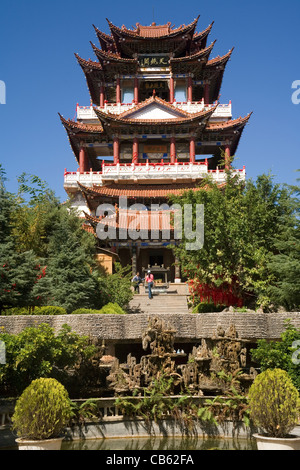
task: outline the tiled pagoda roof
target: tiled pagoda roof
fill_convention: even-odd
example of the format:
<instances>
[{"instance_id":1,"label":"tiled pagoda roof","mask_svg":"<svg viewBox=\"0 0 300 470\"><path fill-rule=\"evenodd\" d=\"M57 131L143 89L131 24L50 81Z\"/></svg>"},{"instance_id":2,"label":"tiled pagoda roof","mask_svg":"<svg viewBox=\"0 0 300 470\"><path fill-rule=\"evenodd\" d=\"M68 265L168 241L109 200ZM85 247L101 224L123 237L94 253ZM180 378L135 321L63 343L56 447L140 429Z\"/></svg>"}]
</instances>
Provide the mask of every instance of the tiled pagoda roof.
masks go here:
<instances>
[{"instance_id":1,"label":"tiled pagoda roof","mask_svg":"<svg viewBox=\"0 0 300 470\"><path fill-rule=\"evenodd\" d=\"M172 58L170 60L170 64L172 65L180 62L181 63L185 63L197 61L208 57L210 54L216 42L215 40L211 45L191 55L185 56L184 57Z\"/></svg>"},{"instance_id":2,"label":"tiled pagoda roof","mask_svg":"<svg viewBox=\"0 0 300 470\"><path fill-rule=\"evenodd\" d=\"M120 37L125 37L137 39L144 39L149 40L149 38L169 39L184 34L192 32L194 33L200 14L196 19L187 26L183 25L177 28L171 27L171 22L164 25L156 25L156 23L153 23L149 26L143 26L138 23L137 22L136 29L128 29L124 26L120 28L116 26L107 19L112 35L116 34Z\"/></svg>"},{"instance_id":3,"label":"tiled pagoda roof","mask_svg":"<svg viewBox=\"0 0 300 470\"><path fill-rule=\"evenodd\" d=\"M142 198L140 199L151 198L167 198L173 195L180 195L187 190L198 191L205 189L198 184L194 183L159 185L160 184L134 185L114 184L106 186L95 186L91 188L78 183L79 188L87 195L111 197L111 198L123 196L129 198L135 199Z\"/></svg>"}]
</instances>

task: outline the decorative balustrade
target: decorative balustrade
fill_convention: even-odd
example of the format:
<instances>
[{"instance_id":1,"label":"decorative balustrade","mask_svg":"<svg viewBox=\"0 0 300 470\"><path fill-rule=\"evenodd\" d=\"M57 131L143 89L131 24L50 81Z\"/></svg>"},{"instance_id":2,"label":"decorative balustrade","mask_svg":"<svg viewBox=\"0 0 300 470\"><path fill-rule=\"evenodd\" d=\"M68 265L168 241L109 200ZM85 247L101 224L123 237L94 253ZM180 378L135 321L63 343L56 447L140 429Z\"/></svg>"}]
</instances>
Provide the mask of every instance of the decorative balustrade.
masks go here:
<instances>
[{"instance_id":1,"label":"decorative balustrade","mask_svg":"<svg viewBox=\"0 0 300 470\"><path fill-rule=\"evenodd\" d=\"M202 111L205 109L210 109L216 105L214 104L205 105L203 100L198 102L174 102L173 105L177 108L192 113L197 113ZM105 103L103 108L97 107L104 112L108 112L111 114L120 114L130 109L135 107L135 103ZM77 119L80 121L88 120L92 120L99 121L94 111L93 106L77 106ZM231 102L228 104L219 104L217 108L212 115L212 118L232 118L232 107Z\"/></svg>"},{"instance_id":2,"label":"decorative balustrade","mask_svg":"<svg viewBox=\"0 0 300 470\"><path fill-rule=\"evenodd\" d=\"M97 406L95 413L95 417L92 421L96 420L100 422L118 421L122 421L124 418L120 410L115 404L117 398L111 397L105 398L96 398L92 400ZM11 427L11 417L15 407L10 405L5 407L4 406L0 408L0 429L3 428ZM210 397L190 397L191 401L195 404L199 406L203 406L206 399ZM127 399L133 403L137 403L144 398L136 397L131 397ZM165 399L177 401L179 396L170 396ZM79 405L83 404L86 400L83 399L79 400L72 400Z\"/></svg>"},{"instance_id":3,"label":"decorative balustrade","mask_svg":"<svg viewBox=\"0 0 300 470\"><path fill-rule=\"evenodd\" d=\"M77 183L90 187L94 185L102 185L104 181L122 181L153 180L191 180L201 179L209 175L215 182L222 183L226 182L226 171L221 169L209 170L206 162L192 163L150 163L128 163L108 164L103 163L102 168L102 172L69 172L65 171L64 178L64 184L65 188L77 187ZM245 167L242 169L232 170L233 174L244 180L246 176Z\"/></svg>"}]
</instances>

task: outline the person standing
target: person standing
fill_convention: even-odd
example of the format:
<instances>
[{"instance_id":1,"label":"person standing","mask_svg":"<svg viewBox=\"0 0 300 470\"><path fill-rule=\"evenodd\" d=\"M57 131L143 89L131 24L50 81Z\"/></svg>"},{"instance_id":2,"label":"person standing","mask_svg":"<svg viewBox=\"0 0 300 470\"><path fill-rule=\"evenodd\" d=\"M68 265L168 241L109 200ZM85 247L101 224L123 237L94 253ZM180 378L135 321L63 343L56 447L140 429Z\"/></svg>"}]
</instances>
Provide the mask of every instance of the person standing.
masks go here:
<instances>
[{"instance_id":1,"label":"person standing","mask_svg":"<svg viewBox=\"0 0 300 470\"><path fill-rule=\"evenodd\" d=\"M134 285L134 289L135 293L139 293L140 292L139 287L139 286L142 282L142 280L139 274L139 273L138 271L134 277L133 276L132 282Z\"/></svg>"},{"instance_id":2,"label":"person standing","mask_svg":"<svg viewBox=\"0 0 300 470\"><path fill-rule=\"evenodd\" d=\"M154 277L150 270L148 270L147 274L146 279L145 279L148 285L149 300L153 298L152 290L154 283Z\"/></svg>"}]
</instances>

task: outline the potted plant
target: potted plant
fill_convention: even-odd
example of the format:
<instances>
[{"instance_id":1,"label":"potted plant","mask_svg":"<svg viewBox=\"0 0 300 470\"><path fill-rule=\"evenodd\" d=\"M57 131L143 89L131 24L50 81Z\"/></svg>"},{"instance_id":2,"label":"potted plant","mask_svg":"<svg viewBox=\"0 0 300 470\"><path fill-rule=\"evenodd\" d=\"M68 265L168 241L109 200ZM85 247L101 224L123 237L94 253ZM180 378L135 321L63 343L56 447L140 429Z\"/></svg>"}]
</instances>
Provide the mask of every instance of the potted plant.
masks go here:
<instances>
[{"instance_id":1,"label":"potted plant","mask_svg":"<svg viewBox=\"0 0 300 470\"><path fill-rule=\"evenodd\" d=\"M63 437L62 432L65 426L68 424L72 414L72 408L68 393L64 386L55 379L49 378L41 378L33 381L24 391L17 401L12 419L13 429L17 434L18 438L16 440L19 450L60 450Z\"/></svg>"},{"instance_id":2,"label":"potted plant","mask_svg":"<svg viewBox=\"0 0 300 470\"><path fill-rule=\"evenodd\" d=\"M288 374L284 371L280 369L268 369L257 376L249 391L249 410L250 418L259 429L259 434L254 434L257 444L258 450L300 450L300 436L295 436L290 434L297 425L299 421L300 410L299 401L299 394Z\"/></svg>"}]
</instances>

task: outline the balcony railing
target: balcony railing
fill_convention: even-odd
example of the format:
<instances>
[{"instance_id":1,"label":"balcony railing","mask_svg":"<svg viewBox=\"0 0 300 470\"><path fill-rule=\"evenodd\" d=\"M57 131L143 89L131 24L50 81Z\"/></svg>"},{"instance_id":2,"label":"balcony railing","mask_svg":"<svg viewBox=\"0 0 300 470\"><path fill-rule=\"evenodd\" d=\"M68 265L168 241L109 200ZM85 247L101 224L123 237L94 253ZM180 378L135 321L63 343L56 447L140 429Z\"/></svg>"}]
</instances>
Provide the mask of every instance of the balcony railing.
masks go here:
<instances>
[{"instance_id":1,"label":"balcony railing","mask_svg":"<svg viewBox=\"0 0 300 470\"><path fill-rule=\"evenodd\" d=\"M197 113L202 111L205 109L209 109L215 106L214 104L205 105L203 100L199 102L174 102L173 105L179 109L192 113ZM103 108L98 108L104 112L108 112L111 114L120 114L136 106L132 103L105 103ZM93 121L93 120L98 121L98 119L94 111L93 106L77 106L77 119L80 121L86 120ZM212 118L228 118L228 119L232 117L232 107L231 102L228 104L220 104L216 110L212 115Z\"/></svg>"},{"instance_id":2,"label":"balcony railing","mask_svg":"<svg viewBox=\"0 0 300 470\"><path fill-rule=\"evenodd\" d=\"M169 180L173 181L184 180L195 180L210 176L212 180L218 183L222 183L226 182L226 171L217 168L216 170L208 170L208 166L206 162L192 163L186 163L131 163L125 164L121 163L115 164L107 164L103 163L101 172L69 172L65 171L64 178L64 184L65 188L76 188L78 183L90 187L94 185L101 185L105 182L114 181L125 181L153 180L157 181L162 180ZM245 166L240 170L232 170L233 174L237 176L242 180L245 180L246 176Z\"/></svg>"}]
</instances>

